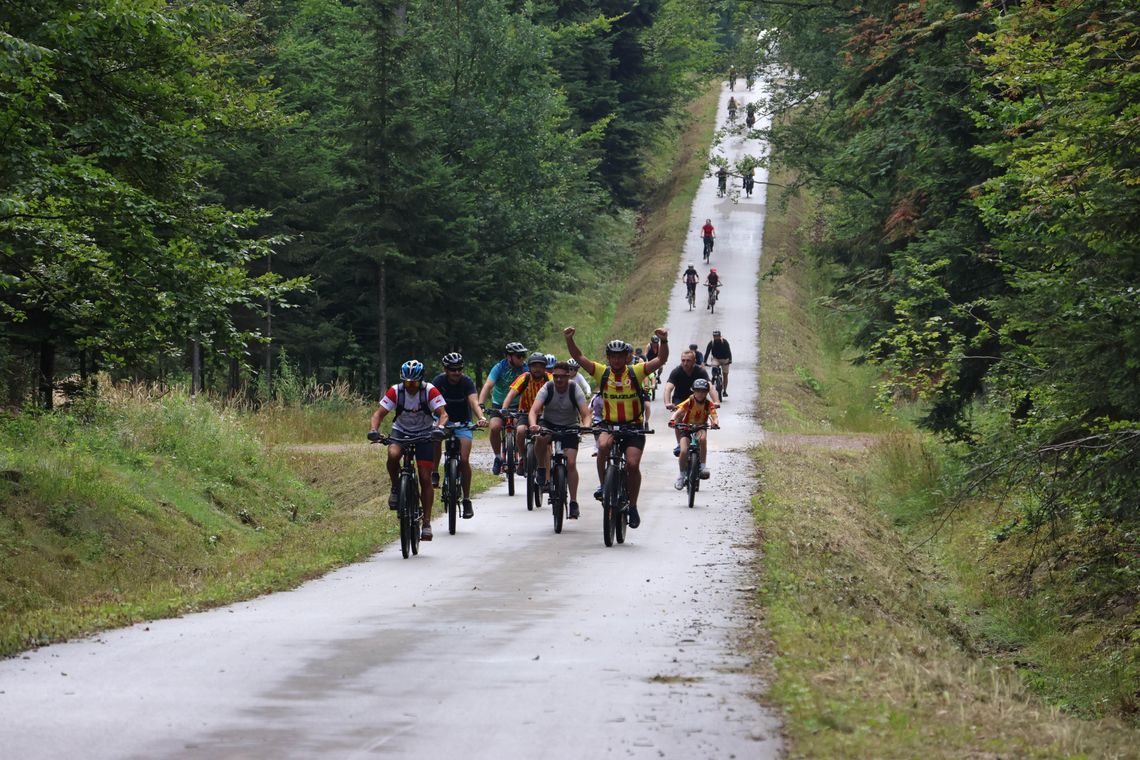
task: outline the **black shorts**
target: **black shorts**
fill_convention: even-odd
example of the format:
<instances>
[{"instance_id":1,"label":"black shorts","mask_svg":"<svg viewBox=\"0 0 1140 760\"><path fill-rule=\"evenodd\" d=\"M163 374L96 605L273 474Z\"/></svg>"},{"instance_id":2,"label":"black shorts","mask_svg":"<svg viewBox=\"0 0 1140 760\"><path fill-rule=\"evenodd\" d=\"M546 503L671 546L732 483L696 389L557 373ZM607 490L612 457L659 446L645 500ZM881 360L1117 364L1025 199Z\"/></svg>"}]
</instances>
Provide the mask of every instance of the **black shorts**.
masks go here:
<instances>
[{"instance_id":1,"label":"black shorts","mask_svg":"<svg viewBox=\"0 0 1140 760\"><path fill-rule=\"evenodd\" d=\"M623 450L629 448L634 448L640 450L644 450L646 443L646 437L643 433L638 435L626 436L621 439L621 443Z\"/></svg>"},{"instance_id":2,"label":"black shorts","mask_svg":"<svg viewBox=\"0 0 1140 760\"><path fill-rule=\"evenodd\" d=\"M419 464L434 464L434 444L429 441L414 444L415 454L415 458ZM401 433L394 430L392 432L392 443L400 446L402 450L405 446L400 439L403 438L418 438L428 433L422 433L413 435Z\"/></svg>"},{"instance_id":3,"label":"black shorts","mask_svg":"<svg viewBox=\"0 0 1140 760\"><path fill-rule=\"evenodd\" d=\"M549 424L540 419L540 424L550 429L553 433L552 438L556 438L562 442L563 449L569 449L578 450L580 442L580 436L576 427L572 428L566 428Z\"/></svg>"}]
</instances>

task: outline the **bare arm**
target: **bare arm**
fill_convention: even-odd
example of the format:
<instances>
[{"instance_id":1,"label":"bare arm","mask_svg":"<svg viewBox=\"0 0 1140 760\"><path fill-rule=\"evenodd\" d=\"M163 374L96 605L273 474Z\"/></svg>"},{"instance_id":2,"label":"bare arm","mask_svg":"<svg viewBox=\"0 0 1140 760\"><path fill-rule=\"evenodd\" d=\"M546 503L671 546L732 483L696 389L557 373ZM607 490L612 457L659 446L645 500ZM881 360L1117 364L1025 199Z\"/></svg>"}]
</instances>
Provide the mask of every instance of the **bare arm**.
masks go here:
<instances>
[{"instance_id":1,"label":"bare arm","mask_svg":"<svg viewBox=\"0 0 1140 760\"><path fill-rule=\"evenodd\" d=\"M494 385L494 381L488 379L485 383L480 392L477 401L478 404L481 408L486 402L488 396Z\"/></svg>"},{"instance_id":2,"label":"bare arm","mask_svg":"<svg viewBox=\"0 0 1140 760\"><path fill-rule=\"evenodd\" d=\"M584 356L574 341L573 336L575 332L575 328L571 326L564 329L564 333L569 354L578 362L581 369L589 375L593 375L596 369L596 363Z\"/></svg>"},{"instance_id":3,"label":"bare arm","mask_svg":"<svg viewBox=\"0 0 1140 760\"><path fill-rule=\"evenodd\" d=\"M545 405L543 396L544 394L540 392L538 396L531 404L528 414L530 427L535 431L539 428L538 421L541 412Z\"/></svg>"},{"instance_id":4,"label":"bare arm","mask_svg":"<svg viewBox=\"0 0 1140 760\"><path fill-rule=\"evenodd\" d=\"M646 373L655 372L665 364L669 356L668 331L664 328L658 328L655 332L661 339L659 353L657 357L646 363Z\"/></svg>"},{"instance_id":5,"label":"bare arm","mask_svg":"<svg viewBox=\"0 0 1140 760\"><path fill-rule=\"evenodd\" d=\"M380 424L384 417L388 414L388 410L382 407L378 406L377 410L372 414L370 430L379 430Z\"/></svg>"},{"instance_id":6,"label":"bare arm","mask_svg":"<svg viewBox=\"0 0 1140 760\"><path fill-rule=\"evenodd\" d=\"M483 411L482 406L474 393L468 395L468 404L475 416L478 423L483 425L486 421Z\"/></svg>"}]
</instances>

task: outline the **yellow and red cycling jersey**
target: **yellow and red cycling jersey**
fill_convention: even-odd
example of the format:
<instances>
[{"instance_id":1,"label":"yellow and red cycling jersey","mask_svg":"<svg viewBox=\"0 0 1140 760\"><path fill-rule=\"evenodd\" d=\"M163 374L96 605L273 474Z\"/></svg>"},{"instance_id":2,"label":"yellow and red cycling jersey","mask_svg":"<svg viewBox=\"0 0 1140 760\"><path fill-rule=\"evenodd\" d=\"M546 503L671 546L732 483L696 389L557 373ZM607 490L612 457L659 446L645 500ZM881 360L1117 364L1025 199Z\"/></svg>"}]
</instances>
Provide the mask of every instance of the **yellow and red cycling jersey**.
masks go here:
<instances>
[{"instance_id":1,"label":"yellow and red cycling jersey","mask_svg":"<svg viewBox=\"0 0 1140 760\"><path fill-rule=\"evenodd\" d=\"M553 380L553 376L547 372L541 380L535 380L528 370L512 382L510 387L518 394L518 406L521 411L525 412L529 410L538 393L545 385L549 381Z\"/></svg>"},{"instance_id":2,"label":"yellow and red cycling jersey","mask_svg":"<svg viewBox=\"0 0 1140 760\"><path fill-rule=\"evenodd\" d=\"M603 401L602 420L610 424L631 423L641 421L643 413L643 403L630 376L631 371L641 389L646 390L646 379L645 364L627 365L620 377L611 370L603 388L602 379L608 365L601 362L596 362L591 376L598 385Z\"/></svg>"},{"instance_id":3,"label":"yellow and red cycling jersey","mask_svg":"<svg viewBox=\"0 0 1140 760\"><path fill-rule=\"evenodd\" d=\"M697 401L695 396L691 396L676 406L678 411L683 413L673 418L675 422L696 425L707 423L718 425L716 410L718 406L707 397L703 404Z\"/></svg>"}]
</instances>

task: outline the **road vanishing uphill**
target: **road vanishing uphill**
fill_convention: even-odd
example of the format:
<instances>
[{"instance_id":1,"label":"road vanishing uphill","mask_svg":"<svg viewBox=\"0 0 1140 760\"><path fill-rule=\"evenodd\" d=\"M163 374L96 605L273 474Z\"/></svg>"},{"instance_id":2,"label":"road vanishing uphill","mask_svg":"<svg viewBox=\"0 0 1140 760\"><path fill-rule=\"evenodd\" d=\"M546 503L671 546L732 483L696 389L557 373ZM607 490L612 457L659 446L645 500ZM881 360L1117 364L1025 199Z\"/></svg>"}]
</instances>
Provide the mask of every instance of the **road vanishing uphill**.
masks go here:
<instances>
[{"instance_id":1,"label":"road vanishing uphill","mask_svg":"<svg viewBox=\"0 0 1140 760\"><path fill-rule=\"evenodd\" d=\"M673 487L677 466L662 398L656 400L643 465L642 526L613 548L603 546L600 505L590 497L595 481L589 441L583 441L582 517L554 535L549 507L527 512L522 494L509 498L503 485L475 499L476 515L451 536L437 517L434 542L422 543L419 556L404 561L397 545L294 590L182 618L157 621L39 650L0 663L0 755L7 758L285 758L397 756L432 758L769 758L779 753L779 725L755 698L765 688L738 646L753 624L745 599L754 591L755 533L750 513L751 469L744 449L761 435L755 418L756 284L765 207L764 176L759 170L752 198L717 198L715 178L705 180L695 201L685 259L704 273L698 229L710 217L718 232L712 260L725 283L715 316L706 312L703 288L695 311L688 311L680 278L670 298L670 369L690 342L703 346L718 327L735 348L729 397L710 445L711 480L703 482L693 510ZM731 160L761 147L734 135L717 149ZM729 91L723 88L717 124L725 124Z\"/></svg>"}]
</instances>

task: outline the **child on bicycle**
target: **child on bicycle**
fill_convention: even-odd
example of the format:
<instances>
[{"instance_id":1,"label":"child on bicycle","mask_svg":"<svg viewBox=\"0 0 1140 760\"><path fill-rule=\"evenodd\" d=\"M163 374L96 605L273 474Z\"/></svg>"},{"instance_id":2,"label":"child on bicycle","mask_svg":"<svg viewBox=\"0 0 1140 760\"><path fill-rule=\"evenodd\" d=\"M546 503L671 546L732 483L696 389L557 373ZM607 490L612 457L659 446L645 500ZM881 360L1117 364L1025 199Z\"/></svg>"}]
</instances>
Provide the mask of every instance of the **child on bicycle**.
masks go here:
<instances>
[{"instance_id":1,"label":"child on bicycle","mask_svg":"<svg viewBox=\"0 0 1140 760\"><path fill-rule=\"evenodd\" d=\"M669 426L675 428L677 424L698 425L708 423L710 428L719 430L719 423L716 412L717 406L709 397L710 386L708 381L699 377L692 383L692 396L678 404L669 422ZM700 470L702 480L710 477L707 465L707 430L699 430L694 433L677 429L675 433L680 449L680 474L675 483L675 488L681 491L685 487L688 468L688 451L690 435L696 435L699 442L701 465Z\"/></svg>"}]
</instances>

